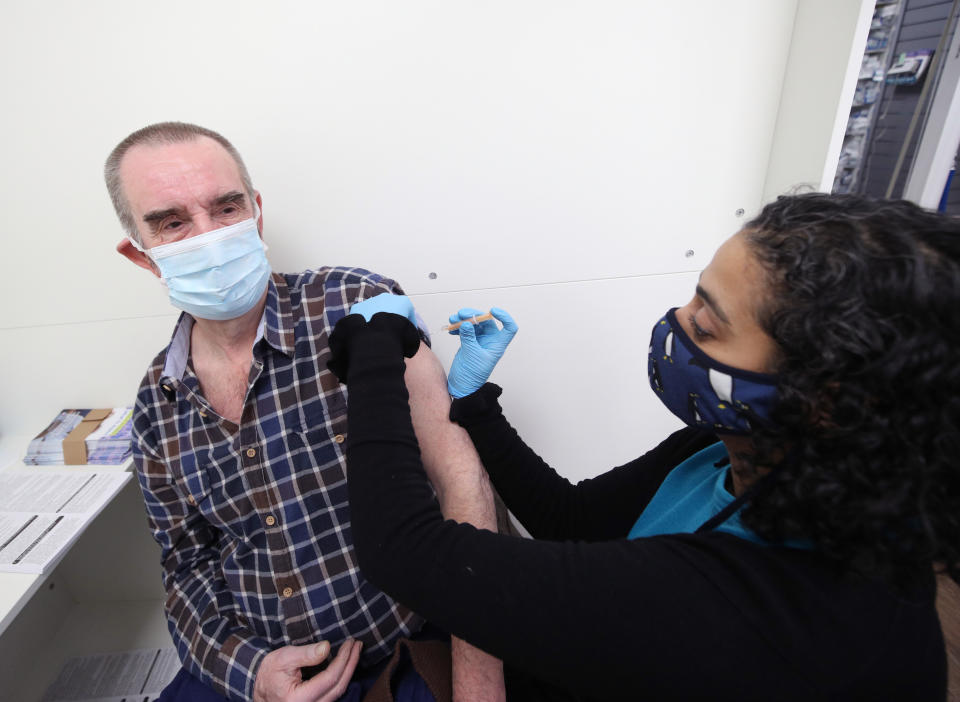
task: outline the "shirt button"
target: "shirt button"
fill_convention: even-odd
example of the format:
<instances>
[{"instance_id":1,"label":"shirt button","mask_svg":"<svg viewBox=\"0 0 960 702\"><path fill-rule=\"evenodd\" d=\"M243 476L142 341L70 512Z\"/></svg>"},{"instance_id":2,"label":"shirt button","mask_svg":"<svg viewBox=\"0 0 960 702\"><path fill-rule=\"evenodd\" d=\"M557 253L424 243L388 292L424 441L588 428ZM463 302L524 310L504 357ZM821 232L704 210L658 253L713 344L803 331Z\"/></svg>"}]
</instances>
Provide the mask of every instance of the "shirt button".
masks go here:
<instances>
[{"instance_id":1,"label":"shirt button","mask_svg":"<svg viewBox=\"0 0 960 702\"><path fill-rule=\"evenodd\" d=\"M171 387L169 385L165 384L163 384L162 387L165 391L169 392L171 391Z\"/></svg>"},{"instance_id":2,"label":"shirt button","mask_svg":"<svg viewBox=\"0 0 960 702\"><path fill-rule=\"evenodd\" d=\"M196 500L192 494L188 495L186 499L188 503L192 506L196 506Z\"/></svg>"},{"instance_id":3,"label":"shirt button","mask_svg":"<svg viewBox=\"0 0 960 702\"><path fill-rule=\"evenodd\" d=\"M292 588L288 586L283 589L282 593L283 597L290 598L293 594L293 590Z\"/></svg>"},{"instance_id":4,"label":"shirt button","mask_svg":"<svg viewBox=\"0 0 960 702\"><path fill-rule=\"evenodd\" d=\"M345 441L345 437L341 434L337 434L334 438L334 441L339 444L341 444Z\"/></svg>"},{"instance_id":5,"label":"shirt button","mask_svg":"<svg viewBox=\"0 0 960 702\"><path fill-rule=\"evenodd\" d=\"M256 449L252 448L250 448L246 450L246 455L251 458L255 457L257 452L256 453Z\"/></svg>"},{"instance_id":6,"label":"shirt button","mask_svg":"<svg viewBox=\"0 0 960 702\"><path fill-rule=\"evenodd\" d=\"M266 517L265 522L268 526L272 526L276 523L276 519L271 515Z\"/></svg>"},{"instance_id":7,"label":"shirt button","mask_svg":"<svg viewBox=\"0 0 960 702\"><path fill-rule=\"evenodd\" d=\"M205 418L206 418L207 414L206 412L202 410L198 410L200 417Z\"/></svg>"}]
</instances>

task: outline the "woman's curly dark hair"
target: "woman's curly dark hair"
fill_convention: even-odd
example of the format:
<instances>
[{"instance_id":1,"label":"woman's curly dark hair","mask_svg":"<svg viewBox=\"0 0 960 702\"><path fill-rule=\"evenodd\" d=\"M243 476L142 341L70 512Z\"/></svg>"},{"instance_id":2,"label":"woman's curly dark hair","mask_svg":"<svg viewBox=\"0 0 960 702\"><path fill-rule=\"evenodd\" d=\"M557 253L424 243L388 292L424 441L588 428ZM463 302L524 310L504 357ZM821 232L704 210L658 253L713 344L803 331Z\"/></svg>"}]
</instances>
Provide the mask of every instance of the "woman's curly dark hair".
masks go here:
<instances>
[{"instance_id":1,"label":"woman's curly dark hair","mask_svg":"<svg viewBox=\"0 0 960 702\"><path fill-rule=\"evenodd\" d=\"M747 243L763 268L772 293L757 312L760 323L778 345L779 398L772 427L753 433L756 465L780 465L761 495L744 509L743 522L771 541L798 536L812 540L821 552L840 565L903 585L936 564L956 580L960 574L960 220L928 212L907 201L879 201L861 197L808 194L783 197L768 205L743 229Z\"/></svg>"}]
</instances>

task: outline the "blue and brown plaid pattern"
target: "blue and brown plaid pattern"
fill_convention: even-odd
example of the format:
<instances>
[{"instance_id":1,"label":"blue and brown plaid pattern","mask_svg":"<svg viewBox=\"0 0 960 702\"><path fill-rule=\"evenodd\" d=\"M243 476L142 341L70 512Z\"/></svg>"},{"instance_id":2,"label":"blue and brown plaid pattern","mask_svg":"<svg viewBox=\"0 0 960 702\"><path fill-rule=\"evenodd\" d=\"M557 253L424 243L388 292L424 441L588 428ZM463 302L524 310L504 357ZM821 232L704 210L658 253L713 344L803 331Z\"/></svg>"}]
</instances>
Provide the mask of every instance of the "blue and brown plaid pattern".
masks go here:
<instances>
[{"instance_id":1,"label":"blue and brown plaid pattern","mask_svg":"<svg viewBox=\"0 0 960 702\"><path fill-rule=\"evenodd\" d=\"M134 419L134 456L154 537L161 546L168 626L186 667L231 699L251 699L258 663L267 652L283 645L329 640L334 648L349 636L364 642L362 665L374 664L391 653L397 640L419 629L422 620L365 581L359 572L352 545L345 467L346 390L328 370L328 335L354 302L384 292L402 293L397 283L360 269L326 268L295 275L272 274L259 340L255 343L247 393L240 426L218 416L206 401L188 359L192 318L182 314L169 346L155 358L139 389Z\"/></svg>"}]
</instances>

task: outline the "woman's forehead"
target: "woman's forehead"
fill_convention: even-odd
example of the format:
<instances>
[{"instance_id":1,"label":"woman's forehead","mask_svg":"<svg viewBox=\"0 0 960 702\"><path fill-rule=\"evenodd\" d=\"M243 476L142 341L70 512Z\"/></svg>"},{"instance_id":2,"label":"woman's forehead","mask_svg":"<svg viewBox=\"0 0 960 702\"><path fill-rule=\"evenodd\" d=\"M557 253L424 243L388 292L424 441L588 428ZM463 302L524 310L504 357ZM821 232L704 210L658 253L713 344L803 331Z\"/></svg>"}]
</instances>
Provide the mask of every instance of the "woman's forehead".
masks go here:
<instances>
[{"instance_id":1,"label":"woman's forehead","mask_svg":"<svg viewBox=\"0 0 960 702\"><path fill-rule=\"evenodd\" d=\"M711 261L701 274L699 284L703 292L710 297L712 302L729 320L731 324L756 323L756 311L766 296L766 288L762 268L750 248L742 232L738 232L719 247Z\"/></svg>"}]
</instances>

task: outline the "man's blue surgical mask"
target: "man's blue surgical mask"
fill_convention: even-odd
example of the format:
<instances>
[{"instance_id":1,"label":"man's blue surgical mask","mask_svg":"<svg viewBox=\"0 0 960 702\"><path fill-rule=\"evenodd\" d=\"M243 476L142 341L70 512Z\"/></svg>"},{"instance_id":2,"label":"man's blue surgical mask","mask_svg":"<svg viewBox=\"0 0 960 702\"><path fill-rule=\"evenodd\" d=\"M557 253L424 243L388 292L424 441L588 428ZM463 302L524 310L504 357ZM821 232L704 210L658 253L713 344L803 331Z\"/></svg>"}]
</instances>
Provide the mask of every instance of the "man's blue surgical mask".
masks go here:
<instances>
[{"instance_id":1,"label":"man's blue surgical mask","mask_svg":"<svg viewBox=\"0 0 960 702\"><path fill-rule=\"evenodd\" d=\"M252 219L168 244L153 247L144 252L155 262L168 289L171 304L197 318L220 321L238 318L252 309L262 297L271 273L257 226L258 212Z\"/></svg>"},{"instance_id":2,"label":"man's blue surgical mask","mask_svg":"<svg viewBox=\"0 0 960 702\"><path fill-rule=\"evenodd\" d=\"M654 327L648 357L648 373L651 386L657 395L670 410L688 425L699 426L717 433L746 435L751 433L754 427L770 422L770 415L777 398L777 379L775 375L752 372L731 367L714 360L700 349L688 336L676 319L676 308L669 311Z\"/></svg>"}]
</instances>

